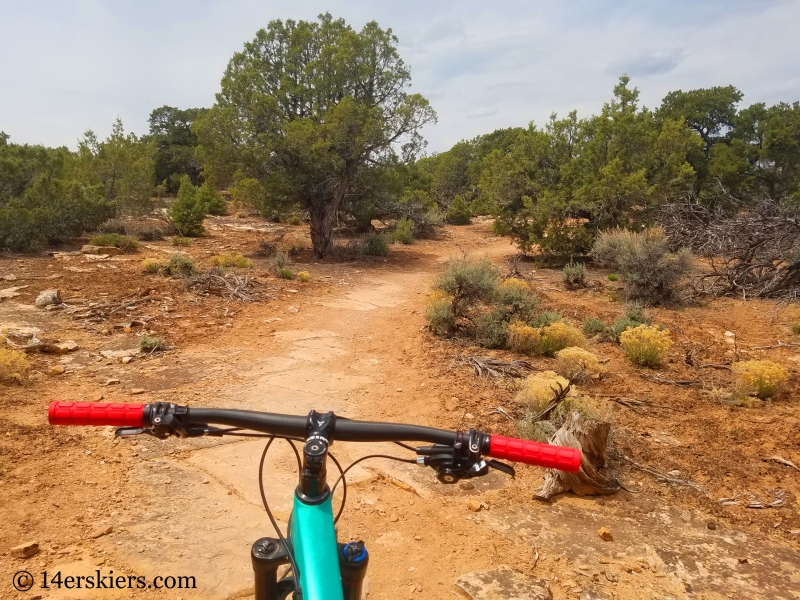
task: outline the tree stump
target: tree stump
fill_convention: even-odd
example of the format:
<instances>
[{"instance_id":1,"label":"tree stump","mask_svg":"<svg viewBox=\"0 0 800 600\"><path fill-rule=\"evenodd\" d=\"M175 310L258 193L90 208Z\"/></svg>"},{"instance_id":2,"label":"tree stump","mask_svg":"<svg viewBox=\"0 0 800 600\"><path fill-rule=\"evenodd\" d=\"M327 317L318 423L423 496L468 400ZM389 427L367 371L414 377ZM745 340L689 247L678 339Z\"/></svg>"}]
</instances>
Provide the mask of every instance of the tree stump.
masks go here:
<instances>
[{"instance_id":1,"label":"tree stump","mask_svg":"<svg viewBox=\"0 0 800 600\"><path fill-rule=\"evenodd\" d=\"M621 488L617 480L599 471L606 465L606 450L610 428L610 423L583 418L578 412L573 412L567 418L564 423L551 440L551 444L576 448L580 449L582 454L580 471L575 474L551 469L546 469L544 485L534 494L537 499L546 500L560 493L571 491L580 496L593 495L613 494Z\"/></svg>"}]
</instances>

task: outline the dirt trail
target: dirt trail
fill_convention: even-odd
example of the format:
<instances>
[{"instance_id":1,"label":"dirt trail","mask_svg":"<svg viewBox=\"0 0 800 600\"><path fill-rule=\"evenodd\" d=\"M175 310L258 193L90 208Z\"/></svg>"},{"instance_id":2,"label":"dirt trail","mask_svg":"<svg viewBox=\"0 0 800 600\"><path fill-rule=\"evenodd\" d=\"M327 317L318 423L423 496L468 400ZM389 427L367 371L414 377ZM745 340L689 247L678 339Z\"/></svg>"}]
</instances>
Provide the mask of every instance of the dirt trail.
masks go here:
<instances>
[{"instance_id":1,"label":"dirt trail","mask_svg":"<svg viewBox=\"0 0 800 600\"><path fill-rule=\"evenodd\" d=\"M370 599L466 597L452 586L459 574L506 565L548 581L554 598L800 598L800 554L795 548L718 521L698 508L673 507L660 496L622 492L609 499L563 497L548 505L530 500L540 472L527 468L515 482L494 474L464 486L440 486L430 471L377 459L351 471L347 507L339 527L340 539L364 539L371 552ZM301 414L313 408L361 419L390 420L450 427L486 426L486 418L468 414L477 400L492 397L466 370L450 371L450 362L422 331L427 288L447 256L468 245L474 254L511 255L511 246L477 228L448 244L429 242L416 245L402 268L356 267L349 272L330 270L328 294L307 292L295 286L283 288L278 301L249 308L229 327L216 323L195 333L196 318L184 330L200 337L199 342L130 376L130 383L148 388L145 400L170 399L183 403ZM89 431L81 444L104 458L99 487L91 473L68 475L104 499L98 512L89 513L94 527L114 527L112 533L61 544L29 566L80 576L98 569L147 575L190 575L197 578L197 590L141 591L156 598L241 599L253 593L249 551L253 540L272 533L262 508L256 481L263 441L112 439L109 432ZM296 478L295 458L285 443L274 444L268 461L267 496L278 519L285 523ZM402 455L401 449L337 443L332 450L342 463L378 449ZM48 591L45 598L126 598L130 591ZM614 531L614 542L601 541L596 531L603 525ZM466 507L468 498L481 500L484 508L476 513ZM37 421L26 414L19 417L19 425ZM0 564L4 574L21 563ZM48 537L48 526L39 523L37 531Z\"/></svg>"}]
</instances>

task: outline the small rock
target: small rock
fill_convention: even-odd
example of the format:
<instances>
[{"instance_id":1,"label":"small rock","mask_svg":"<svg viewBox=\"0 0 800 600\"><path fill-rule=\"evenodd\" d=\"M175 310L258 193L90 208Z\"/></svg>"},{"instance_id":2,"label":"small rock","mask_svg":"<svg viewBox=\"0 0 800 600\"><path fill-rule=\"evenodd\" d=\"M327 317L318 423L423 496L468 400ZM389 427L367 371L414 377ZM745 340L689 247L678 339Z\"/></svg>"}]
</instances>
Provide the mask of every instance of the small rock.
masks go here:
<instances>
[{"instance_id":1,"label":"small rock","mask_svg":"<svg viewBox=\"0 0 800 600\"><path fill-rule=\"evenodd\" d=\"M131 389L131 394L136 395L142 394L146 392L146 390L141 388L133 388L135 389Z\"/></svg>"},{"instance_id":2,"label":"small rock","mask_svg":"<svg viewBox=\"0 0 800 600\"><path fill-rule=\"evenodd\" d=\"M473 498L473 499L468 500L466 505L468 509L474 512L477 512L481 510L482 506L482 505L481 501Z\"/></svg>"},{"instance_id":3,"label":"small rock","mask_svg":"<svg viewBox=\"0 0 800 600\"><path fill-rule=\"evenodd\" d=\"M470 413L465 413L464 417L466 420L470 420L474 419L474 415Z\"/></svg>"},{"instance_id":4,"label":"small rock","mask_svg":"<svg viewBox=\"0 0 800 600\"><path fill-rule=\"evenodd\" d=\"M416 535L414 539L417 541L421 541L422 539L423 538L419 535ZM421 591L420 589L419 591Z\"/></svg>"},{"instance_id":5,"label":"small rock","mask_svg":"<svg viewBox=\"0 0 800 600\"><path fill-rule=\"evenodd\" d=\"M707 524L707 528L710 530L716 530L717 528L716 522L714 520L710 520Z\"/></svg>"},{"instance_id":6,"label":"small rock","mask_svg":"<svg viewBox=\"0 0 800 600\"><path fill-rule=\"evenodd\" d=\"M95 539L111 533L112 533L114 528L110 526L102 526L94 530L90 535L91 538Z\"/></svg>"},{"instance_id":7,"label":"small rock","mask_svg":"<svg viewBox=\"0 0 800 600\"><path fill-rule=\"evenodd\" d=\"M56 290L46 290L41 292L37 297L35 301L35 305L40 308L43 308L50 305L62 304L62 299L59 290L55 289Z\"/></svg>"},{"instance_id":8,"label":"small rock","mask_svg":"<svg viewBox=\"0 0 800 600\"><path fill-rule=\"evenodd\" d=\"M474 485L473 483L467 481L463 481L459 483L459 487L464 490L473 490L475 486Z\"/></svg>"},{"instance_id":9,"label":"small rock","mask_svg":"<svg viewBox=\"0 0 800 600\"><path fill-rule=\"evenodd\" d=\"M11 548L10 553L13 556L19 558L26 558L34 555L39 552L39 544L36 542L30 541Z\"/></svg>"},{"instance_id":10,"label":"small rock","mask_svg":"<svg viewBox=\"0 0 800 600\"><path fill-rule=\"evenodd\" d=\"M393 513L389 517L389 521L392 522L398 522L399 520L399 519L398 515Z\"/></svg>"},{"instance_id":11,"label":"small rock","mask_svg":"<svg viewBox=\"0 0 800 600\"><path fill-rule=\"evenodd\" d=\"M396 390L396 392L402 392L403 390L403 389L398 387Z\"/></svg>"},{"instance_id":12,"label":"small rock","mask_svg":"<svg viewBox=\"0 0 800 600\"><path fill-rule=\"evenodd\" d=\"M211 482L207 479L205 479L201 482L204 484L208 484Z\"/></svg>"},{"instance_id":13,"label":"small rock","mask_svg":"<svg viewBox=\"0 0 800 600\"><path fill-rule=\"evenodd\" d=\"M95 561L95 565L98 566L104 565L106 561L106 559L104 558L100 558L100 559Z\"/></svg>"},{"instance_id":14,"label":"small rock","mask_svg":"<svg viewBox=\"0 0 800 600\"><path fill-rule=\"evenodd\" d=\"M673 477L680 477L681 473L679 470L671 470L673 471L669 471L668 474L669 475Z\"/></svg>"},{"instance_id":15,"label":"small rock","mask_svg":"<svg viewBox=\"0 0 800 600\"><path fill-rule=\"evenodd\" d=\"M602 527L598 530L598 534L601 538L602 539L606 541L612 541L614 540L613 536L611 532L608 528L604 527Z\"/></svg>"},{"instance_id":16,"label":"small rock","mask_svg":"<svg viewBox=\"0 0 800 600\"><path fill-rule=\"evenodd\" d=\"M110 246L104 246L84 245L81 249L81 253L85 254L114 256L123 254L122 250L118 248Z\"/></svg>"},{"instance_id":17,"label":"small rock","mask_svg":"<svg viewBox=\"0 0 800 600\"><path fill-rule=\"evenodd\" d=\"M62 365L53 365L48 369L48 373L52 375L59 375L64 373L66 368Z\"/></svg>"},{"instance_id":18,"label":"small rock","mask_svg":"<svg viewBox=\"0 0 800 600\"><path fill-rule=\"evenodd\" d=\"M115 378L111 378L106 380L105 385L110 385L119 384L120 382L120 380Z\"/></svg>"},{"instance_id":19,"label":"small rock","mask_svg":"<svg viewBox=\"0 0 800 600\"><path fill-rule=\"evenodd\" d=\"M40 347L41 352L56 354L66 354L79 348L78 344L72 340L67 340L62 342L46 343Z\"/></svg>"},{"instance_id":20,"label":"small rock","mask_svg":"<svg viewBox=\"0 0 800 600\"><path fill-rule=\"evenodd\" d=\"M126 356L121 359L122 364L129 364L133 359L134 358L130 356Z\"/></svg>"},{"instance_id":21,"label":"small rock","mask_svg":"<svg viewBox=\"0 0 800 600\"><path fill-rule=\"evenodd\" d=\"M287 309L288 312L293 313L299 313L299 309L293 306L289 306Z\"/></svg>"},{"instance_id":22,"label":"small rock","mask_svg":"<svg viewBox=\"0 0 800 600\"><path fill-rule=\"evenodd\" d=\"M738 558L739 565L740 564L745 564L749 562L747 558Z\"/></svg>"}]
</instances>

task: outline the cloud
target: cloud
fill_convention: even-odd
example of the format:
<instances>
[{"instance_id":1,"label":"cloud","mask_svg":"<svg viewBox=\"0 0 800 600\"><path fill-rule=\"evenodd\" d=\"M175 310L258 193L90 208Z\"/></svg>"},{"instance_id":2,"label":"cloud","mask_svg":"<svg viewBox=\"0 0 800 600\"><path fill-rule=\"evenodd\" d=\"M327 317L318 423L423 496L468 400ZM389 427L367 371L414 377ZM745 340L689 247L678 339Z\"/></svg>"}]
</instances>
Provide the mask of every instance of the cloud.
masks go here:
<instances>
[{"instance_id":1,"label":"cloud","mask_svg":"<svg viewBox=\"0 0 800 600\"><path fill-rule=\"evenodd\" d=\"M632 77L644 77L667 74L675 70L685 57L682 49L647 51L637 55L621 58L610 63L606 70L606 74L617 76L624 73Z\"/></svg>"},{"instance_id":2,"label":"cloud","mask_svg":"<svg viewBox=\"0 0 800 600\"><path fill-rule=\"evenodd\" d=\"M453 19L449 19L438 22L422 33L419 37L415 39L415 45L426 45L450 39L463 37L465 33L464 25L461 20Z\"/></svg>"},{"instance_id":3,"label":"cloud","mask_svg":"<svg viewBox=\"0 0 800 600\"><path fill-rule=\"evenodd\" d=\"M483 107L479 109L466 115L466 119L478 119L488 117L498 113L498 109L495 107Z\"/></svg>"}]
</instances>

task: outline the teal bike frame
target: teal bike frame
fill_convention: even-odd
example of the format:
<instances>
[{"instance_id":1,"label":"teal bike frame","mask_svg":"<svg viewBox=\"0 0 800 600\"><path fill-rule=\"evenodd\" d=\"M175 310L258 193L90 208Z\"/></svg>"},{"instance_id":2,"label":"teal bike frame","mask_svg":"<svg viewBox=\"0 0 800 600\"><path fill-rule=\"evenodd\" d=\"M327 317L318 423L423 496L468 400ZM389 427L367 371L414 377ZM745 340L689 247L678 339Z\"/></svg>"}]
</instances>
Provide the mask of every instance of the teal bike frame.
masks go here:
<instances>
[{"instance_id":1,"label":"teal bike frame","mask_svg":"<svg viewBox=\"0 0 800 600\"><path fill-rule=\"evenodd\" d=\"M289 541L294 550L294 557L298 571L300 585L303 595L303 600L343 600L342 583L332 508L332 495L319 504L307 504L295 495L291 524L291 534Z\"/></svg>"}]
</instances>

